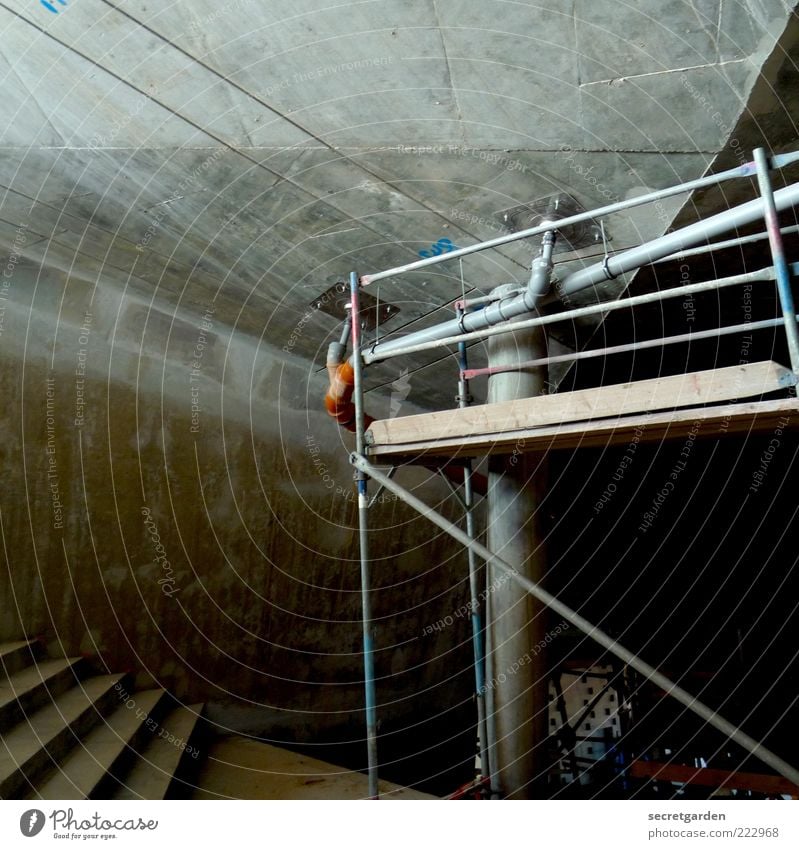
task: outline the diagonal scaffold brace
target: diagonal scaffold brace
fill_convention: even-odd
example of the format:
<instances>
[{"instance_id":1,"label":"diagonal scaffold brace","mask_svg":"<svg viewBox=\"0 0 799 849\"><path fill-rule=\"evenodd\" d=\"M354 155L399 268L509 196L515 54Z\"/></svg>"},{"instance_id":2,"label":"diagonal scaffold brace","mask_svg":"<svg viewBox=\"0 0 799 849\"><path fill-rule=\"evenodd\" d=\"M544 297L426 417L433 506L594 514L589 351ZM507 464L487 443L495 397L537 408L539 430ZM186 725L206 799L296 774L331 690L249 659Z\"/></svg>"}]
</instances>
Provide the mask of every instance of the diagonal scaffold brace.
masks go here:
<instances>
[{"instance_id":1,"label":"diagonal scaffold brace","mask_svg":"<svg viewBox=\"0 0 799 849\"><path fill-rule=\"evenodd\" d=\"M799 770L706 705L547 591L539 584L521 575L509 564L393 480L370 463L363 454L356 452L350 455L350 462L356 469L384 487L464 546L505 574L532 595L588 636L663 690L670 696L793 784L799 786Z\"/></svg>"}]
</instances>

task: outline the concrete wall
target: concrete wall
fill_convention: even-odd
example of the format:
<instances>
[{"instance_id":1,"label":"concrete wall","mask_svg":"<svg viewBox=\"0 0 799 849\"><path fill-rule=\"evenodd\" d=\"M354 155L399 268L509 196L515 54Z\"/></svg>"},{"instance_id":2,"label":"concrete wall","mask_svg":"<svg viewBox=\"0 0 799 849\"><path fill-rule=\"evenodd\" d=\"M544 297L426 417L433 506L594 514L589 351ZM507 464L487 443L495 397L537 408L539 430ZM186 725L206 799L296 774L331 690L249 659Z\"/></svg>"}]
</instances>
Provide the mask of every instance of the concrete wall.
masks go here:
<instances>
[{"instance_id":1,"label":"concrete wall","mask_svg":"<svg viewBox=\"0 0 799 849\"><path fill-rule=\"evenodd\" d=\"M90 653L111 670L135 669L140 687L155 682L186 700L210 700L221 727L276 731L297 740L360 730L362 697L359 574L348 451L352 442L320 411L326 380L299 360L217 323L211 301L204 313L172 317L106 283L100 286L25 262L12 248L0 289L0 385L4 401L4 433L0 443L3 567L0 577L0 640L40 634L52 652ZM413 712L417 720L436 716L468 697L470 650L465 618L443 635L422 637L424 628L458 609L467 593L465 557L394 500L385 498L373 511L379 690L381 717L388 728ZM406 484L422 484L428 473L410 470L399 474ZM389 399L374 399L371 406L384 415ZM434 481L425 493L442 496Z\"/></svg>"},{"instance_id":2,"label":"concrete wall","mask_svg":"<svg viewBox=\"0 0 799 849\"><path fill-rule=\"evenodd\" d=\"M246 319L262 326L275 309L298 318L307 303L356 264L361 274L406 263L444 237L461 246L502 232L502 211L564 191L588 208L699 176L725 144L795 4L781 0L681 0L508 2L504 0L380 0L343 7L327 0L305 0L289 5L248 0L182 0L160 5L132 0L123 8L73 0L56 16L34 1L0 13L5 49L0 61L7 120L0 128L0 238L10 238L23 214L47 247L45 265L110 270L146 298L155 282L164 302L190 276L224 290L236 304L249 297ZM383 333L413 319L426 323L461 290L460 269L454 262L429 273L385 282L380 296L402 308ZM479 292L526 278L534 245L522 242L464 262L464 285ZM673 206L664 204L606 221L613 248L661 234L670 224ZM406 361L431 407L445 405L451 392L439 393L443 373L423 355ZM309 332L295 345L295 353L312 359L318 336ZM200 314L205 306L205 290L193 287L182 299Z\"/></svg>"}]
</instances>

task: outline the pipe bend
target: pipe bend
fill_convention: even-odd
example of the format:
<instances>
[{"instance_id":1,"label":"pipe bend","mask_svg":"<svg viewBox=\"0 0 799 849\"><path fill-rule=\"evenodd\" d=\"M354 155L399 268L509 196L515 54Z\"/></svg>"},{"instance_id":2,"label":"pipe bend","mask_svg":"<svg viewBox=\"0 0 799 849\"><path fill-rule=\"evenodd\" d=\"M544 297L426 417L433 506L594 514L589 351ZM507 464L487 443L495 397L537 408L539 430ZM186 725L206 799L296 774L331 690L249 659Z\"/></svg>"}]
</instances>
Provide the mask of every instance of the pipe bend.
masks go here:
<instances>
[{"instance_id":1,"label":"pipe bend","mask_svg":"<svg viewBox=\"0 0 799 849\"><path fill-rule=\"evenodd\" d=\"M350 432L355 432L356 428L355 420L356 416L354 403L352 399L354 388L354 370L350 361L337 362L328 358L327 368L330 384L324 400L326 410L331 417L336 420L339 425ZM365 428L369 427L374 420L371 416L365 415Z\"/></svg>"}]
</instances>

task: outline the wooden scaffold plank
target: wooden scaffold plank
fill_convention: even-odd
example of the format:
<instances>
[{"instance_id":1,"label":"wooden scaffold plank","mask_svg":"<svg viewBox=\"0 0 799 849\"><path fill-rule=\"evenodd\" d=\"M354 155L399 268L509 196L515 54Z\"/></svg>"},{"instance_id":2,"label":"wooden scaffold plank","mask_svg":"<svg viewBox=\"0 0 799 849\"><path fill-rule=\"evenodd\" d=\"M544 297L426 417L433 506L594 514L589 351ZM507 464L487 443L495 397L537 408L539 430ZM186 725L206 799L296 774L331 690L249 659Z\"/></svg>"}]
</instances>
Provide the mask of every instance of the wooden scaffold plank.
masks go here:
<instances>
[{"instance_id":1,"label":"wooden scaffold plank","mask_svg":"<svg viewBox=\"0 0 799 849\"><path fill-rule=\"evenodd\" d=\"M769 361L573 392L377 421L373 423L367 434L369 455L375 458L424 455L445 456L587 447L626 442L634 432L643 431L643 441L682 438L700 422L701 437L769 428L794 417L799 425L799 404L795 398L729 404L708 407L704 405L760 396L784 389L796 382L792 373L782 365Z\"/></svg>"}]
</instances>

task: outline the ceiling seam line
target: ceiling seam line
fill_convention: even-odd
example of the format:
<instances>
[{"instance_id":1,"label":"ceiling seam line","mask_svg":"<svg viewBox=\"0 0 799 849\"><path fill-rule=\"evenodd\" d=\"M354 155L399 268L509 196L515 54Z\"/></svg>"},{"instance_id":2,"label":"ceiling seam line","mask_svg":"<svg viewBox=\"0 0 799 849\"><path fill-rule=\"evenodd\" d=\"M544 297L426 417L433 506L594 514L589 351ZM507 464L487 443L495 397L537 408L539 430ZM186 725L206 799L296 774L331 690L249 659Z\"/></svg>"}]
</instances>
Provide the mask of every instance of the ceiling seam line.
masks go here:
<instances>
[{"instance_id":1,"label":"ceiling seam line","mask_svg":"<svg viewBox=\"0 0 799 849\"><path fill-rule=\"evenodd\" d=\"M101 1L169 46L243 94L295 128L316 141L326 149L338 155L366 174L395 190L400 194L448 223L453 224L442 214L424 202L400 189L395 183L385 179L373 171L347 156L342 156L341 151L295 120L288 117L236 82L206 62L198 58L160 33L108 0ZM276 176L281 181L285 181L298 188L303 188L287 178L280 175L260 163L257 163ZM526 265L508 255L501 253L504 258L524 269ZM457 228L478 242L479 240L474 234L462 228ZM344 212L331 204L324 198L319 197L319 201L325 203L340 212ZM217 138L207 131L202 131L212 137ZM306 188L302 190L314 197ZM170 109L176 116L184 118ZM395 243L404 247L400 241ZM216 139L223 143L222 139Z\"/></svg>"},{"instance_id":2,"label":"ceiling seam line","mask_svg":"<svg viewBox=\"0 0 799 849\"><path fill-rule=\"evenodd\" d=\"M323 204L333 210L350 218L354 217L345 210L340 209L325 198L317 196L311 191L249 156L240 148L234 146L212 132L202 127L193 120L177 112L147 92L139 88L133 83L125 79L115 72L98 63L90 57L59 39L44 29L9 7L0 1L0 7L13 15L27 25L35 29L58 44L86 61L99 70L107 74L138 94L143 95L158 106L204 135L209 137L230 151L276 178L276 182L271 188L283 183L290 185L314 200ZM144 28L194 61L196 59L144 25L139 24ZM385 234L379 232L364 224L365 229L384 239L388 238ZM402 242L388 237L390 241L404 250L408 250ZM108 3L114 9L138 24L140 22ZM218 72L208 69L217 76L221 76ZM428 210L440 217L444 217L432 210ZM334 152L330 147L326 144L326 148ZM201 66L206 67L203 63L198 62ZM222 80L228 80L222 75Z\"/></svg>"},{"instance_id":3,"label":"ceiling seam line","mask_svg":"<svg viewBox=\"0 0 799 849\"><path fill-rule=\"evenodd\" d=\"M95 223L89 222L73 213L58 208L45 201L37 200L24 193L0 183L0 188L12 193L30 202L34 205L39 205L72 219L84 226L84 234L87 227L93 227L119 241L126 246L134 247L137 245L126 237L106 229ZM210 278L217 283L224 283L224 280L212 272L200 268L201 274ZM149 250L150 254L167 262L176 262L173 258L154 250ZM130 269L118 269L126 272ZM52 238L52 236L45 236L42 238ZM61 232L69 231L68 227ZM6 221L6 223L13 224L13 222ZM192 269L193 274L197 269ZM182 261L177 263L183 265ZM117 268L118 266L111 266Z\"/></svg>"}]
</instances>

